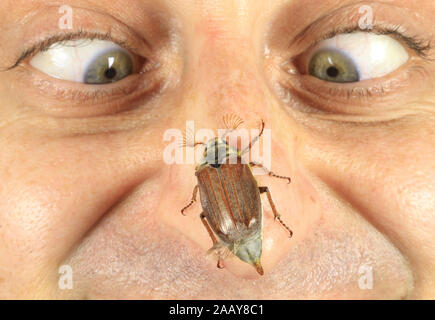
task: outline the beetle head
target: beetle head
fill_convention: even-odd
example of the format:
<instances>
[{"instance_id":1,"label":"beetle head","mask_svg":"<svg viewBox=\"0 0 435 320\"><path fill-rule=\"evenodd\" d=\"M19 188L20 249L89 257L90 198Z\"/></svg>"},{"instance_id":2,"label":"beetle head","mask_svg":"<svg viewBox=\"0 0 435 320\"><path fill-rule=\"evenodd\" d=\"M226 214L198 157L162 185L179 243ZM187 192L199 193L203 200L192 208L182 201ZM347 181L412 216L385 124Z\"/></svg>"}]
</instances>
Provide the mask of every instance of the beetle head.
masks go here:
<instances>
[{"instance_id":1,"label":"beetle head","mask_svg":"<svg viewBox=\"0 0 435 320\"><path fill-rule=\"evenodd\" d=\"M261 276L264 272L260 262L262 251L262 240L261 235L255 237L244 240L236 245L234 247L233 253L242 260L252 265Z\"/></svg>"},{"instance_id":2,"label":"beetle head","mask_svg":"<svg viewBox=\"0 0 435 320\"><path fill-rule=\"evenodd\" d=\"M222 139L218 138L214 138L209 141L206 145L203 155L202 165L209 165L213 167L218 168L221 164L226 163L229 158L238 156L237 150L230 147L226 141Z\"/></svg>"}]
</instances>

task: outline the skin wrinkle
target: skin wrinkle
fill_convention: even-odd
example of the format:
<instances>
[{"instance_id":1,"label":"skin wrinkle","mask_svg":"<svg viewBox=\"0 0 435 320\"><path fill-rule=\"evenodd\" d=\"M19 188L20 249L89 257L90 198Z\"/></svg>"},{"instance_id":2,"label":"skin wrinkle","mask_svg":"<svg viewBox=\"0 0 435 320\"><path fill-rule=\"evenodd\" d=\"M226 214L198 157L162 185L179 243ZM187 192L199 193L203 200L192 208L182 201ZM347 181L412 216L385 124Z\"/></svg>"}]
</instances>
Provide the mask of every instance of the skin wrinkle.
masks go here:
<instances>
[{"instance_id":1,"label":"skin wrinkle","mask_svg":"<svg viewBox=\"0 0 435 320\"><path fill-rule=\"evenodd\" d=\"M421 113L427 113L434 116L435 112L432 106L420 104L420 105L412 108L408 108L408 110L392 111L391 113L379 115L374 115L370 117L366 115L364 116L334 115L321 115L323 114L316 115L315 113L314 117L324 120L341 122L346 123L346 122L351 123L359 124L370 123L377 123L384 124L392 121L403 120L403 118L411 117L417 115Z\"/></svg>"}]
</instances>

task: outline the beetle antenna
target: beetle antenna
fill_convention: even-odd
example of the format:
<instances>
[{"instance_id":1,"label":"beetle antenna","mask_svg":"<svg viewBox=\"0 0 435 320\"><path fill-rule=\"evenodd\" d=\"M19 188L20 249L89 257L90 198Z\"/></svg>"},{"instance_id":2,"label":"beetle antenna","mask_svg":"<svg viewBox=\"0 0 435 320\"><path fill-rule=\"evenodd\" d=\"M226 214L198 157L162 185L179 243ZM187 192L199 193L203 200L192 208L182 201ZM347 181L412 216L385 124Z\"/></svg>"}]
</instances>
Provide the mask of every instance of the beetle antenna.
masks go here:
<instances>
[{"instance_id":1,"label":"beetle antenna","mask_svg":"<svg viewBox=\"0 0 435 320\"><path fill-rule=\"evenodd\" d=\"M261 118L261 129L259 135L252 139L248 146L241 152L242 155L249 150L250 150L255 143L262 135L264 131L265 123Z\"/></svg>"},{"instance_id":2,"label":"beetle antenna","mask_svg":"<svg viewBox=\"0 0 435 320\"><path fill-rule=\"evenodd\" d=\"M226 128L227 129L232 130L236 130L244 121L236 114L234 113L230 113L232 114L227 114L223 116L223 121Z\"/></svg>"},{"instance_id":3,"label":"beetle antenna","mask_svg":"<svg viewBox=\"0 0 435 320\"><path fill-rule=\"evenodd\" d=\"M182 142L181 140L178 147L195 147L198 145L207 145L203 142L195 142L194 135L190 128L189 127L187 131L186 128L183 132Z\"/></svg>"},{"instance_id":4,"label":"beetle antenna","mask_svg":"<svg viewBox=\"0 0 435 320\"><path fill-rule=\"evenodd\" d=\"M223 139L230 133L236 130L244 122L237 114L233 113L229 114L227 114L223 116L223 122L227 131L223 134L224 135L220 138Z\"/></svg>"}]
</instances>

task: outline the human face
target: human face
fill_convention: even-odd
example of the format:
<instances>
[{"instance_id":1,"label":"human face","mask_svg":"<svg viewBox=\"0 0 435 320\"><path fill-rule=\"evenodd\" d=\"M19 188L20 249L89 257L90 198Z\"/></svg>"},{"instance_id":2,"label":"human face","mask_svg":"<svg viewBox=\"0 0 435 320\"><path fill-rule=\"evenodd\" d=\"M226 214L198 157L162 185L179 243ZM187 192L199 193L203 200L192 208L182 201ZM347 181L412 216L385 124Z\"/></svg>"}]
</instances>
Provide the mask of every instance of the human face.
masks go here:
<instances>
[{"instance_id":1,"label":"human face","mask_svg":"<svg viewBox=\"0 0 435 320\"><path fill-rule=\"evenodd\" d=\"M181 298L185 299L424 298L435 298L435 52L433 48L435 3L431 0L383 0L363 2L352 0L189 1L183 0L62 0L1 0L0 7L0 181L0 298ZM291 185L268 176L258 176L259 186L268 186L280 215L294 232L292 239L273 217L267 198L263 198L264 212L262 275L236 258L226 259L222 270L204 254L213 244L200 219L201 206L198 202L182 216L179 211L189 200L196 182L193 164L168 164L163 157L168 144L163 138L169 128L184 129L187 120L195 120L195 128L219 128L223 114L236 113L245 120L245 128L257 128L261 118L271 133L271 170L292 178ZM97 40L102 47L120 44L127 77L105 84L91 84L73 79L84 60L55 65L46 48L33 44L70 32L75 45L66 55L88 48L91 54ZM313 59L319 48L339 50L338 67L321 72L326 59ZM62 265L72 272L72 289L59 286ZM323 77L354 76L353 64L358 65L358 80L338 82ZM79 47L77 38L96 38L100 38ZM373 30L371 26L367 9L372 10ZM58 11L64 4L72 10ZM62 42L56 48L69 46Z\"/></svg>"}]
</instances>

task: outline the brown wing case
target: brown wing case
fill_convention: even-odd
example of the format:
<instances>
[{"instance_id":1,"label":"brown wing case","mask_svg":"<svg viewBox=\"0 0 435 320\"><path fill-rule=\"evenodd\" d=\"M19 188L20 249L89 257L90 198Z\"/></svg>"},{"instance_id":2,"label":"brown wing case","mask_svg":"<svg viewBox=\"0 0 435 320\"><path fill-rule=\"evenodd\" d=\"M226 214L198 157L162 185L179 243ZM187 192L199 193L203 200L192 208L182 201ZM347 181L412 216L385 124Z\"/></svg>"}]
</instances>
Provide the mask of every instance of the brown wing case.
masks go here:
<instances>
[{"instance_id":1,"label":"brown wing case","mask_svg":"<svg viewBox=\"0 0 435 320\"><path fill-rule=\"evenodd\" d=\"M241 235L246 236L249 234L249 230L256 230L256 226L260 223L262 218L261 205L261 201L257 183L252 173L250 167L246 164L239 163L235 164L223 164L216 168L209 166L204 167L196 173L198 179L198 183L202 207L209 223L213 230L223 241L230 240L237 240Z\"/></svg>"}]
</instances>

